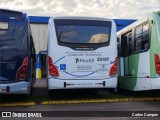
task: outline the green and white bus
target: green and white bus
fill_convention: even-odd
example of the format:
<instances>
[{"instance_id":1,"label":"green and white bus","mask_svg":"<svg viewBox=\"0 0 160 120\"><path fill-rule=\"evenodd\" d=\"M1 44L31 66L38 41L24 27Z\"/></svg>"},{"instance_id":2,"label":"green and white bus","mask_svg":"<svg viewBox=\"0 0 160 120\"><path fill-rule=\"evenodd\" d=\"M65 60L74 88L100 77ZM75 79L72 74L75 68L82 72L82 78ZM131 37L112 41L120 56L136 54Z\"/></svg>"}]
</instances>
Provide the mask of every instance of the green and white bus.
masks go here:
<instances>
[{"instance_id":1,"label":"green and white bus","mask_svg":"<svg viewBox=\"0 0 160 120\"><path fill-rule=\"evenodd\" d=\"M130 25L117 33L118 37L118 41L119 61L119 77L118 84L119 88L135 91L149 90L160 89L160 11L156 12L151 12L147 17L139 20Z\"/></svg>"}]
</instances>

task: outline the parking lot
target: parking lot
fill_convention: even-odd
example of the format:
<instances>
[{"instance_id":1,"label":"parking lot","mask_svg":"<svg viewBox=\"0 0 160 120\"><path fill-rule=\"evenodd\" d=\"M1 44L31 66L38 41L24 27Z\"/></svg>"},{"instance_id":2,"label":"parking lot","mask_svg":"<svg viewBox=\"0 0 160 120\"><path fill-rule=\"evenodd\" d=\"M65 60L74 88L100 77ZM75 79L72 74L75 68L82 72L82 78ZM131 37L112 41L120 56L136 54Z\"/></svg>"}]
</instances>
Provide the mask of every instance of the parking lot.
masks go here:
<instances>
[{"instance_id":1,"label":"parking lot","mask_svg":"<svg viewBox=\"0 0 160 120\"><path fill-rule=\"evenodd\" d=\"M116 102L125 102L152 101L159 101L160 99L160 90L148 91L133 92L131 91L121 90L117 92L115 92L111 89L79 89L73 90L75 89L67 90L63 90L53 91L51 96L48 95L48 92L46 83L46 79L37 79L32 93L31 96L27 97L23 95L2 95L1 98L1 106L18 106L37 105L42 104L40 105L57 104L64 104L83 103L97 103Z\"/></svg>"}]
</instances>

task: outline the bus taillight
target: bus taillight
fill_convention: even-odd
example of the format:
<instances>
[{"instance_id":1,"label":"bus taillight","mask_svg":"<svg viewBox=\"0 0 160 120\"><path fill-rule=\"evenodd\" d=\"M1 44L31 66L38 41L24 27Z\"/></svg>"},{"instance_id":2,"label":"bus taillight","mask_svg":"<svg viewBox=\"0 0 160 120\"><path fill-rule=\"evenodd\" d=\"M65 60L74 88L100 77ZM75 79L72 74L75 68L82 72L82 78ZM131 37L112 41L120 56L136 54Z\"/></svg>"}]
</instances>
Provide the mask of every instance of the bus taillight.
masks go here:
<instances>
[{"instance_id":1,"label":"bus taillight","mask_svg":"<svg viewBox=\"0 0 160 120\"><path fill-rule=\"evenodd\" d=\"M118 65L117 67L118 63L117 65L118 61L118 58L116 56L114 64L112 65L109 72L109 76L111 76L116 75L118 70Z\"/></svg>"},{"instance_id":2,"label":"bus taillight","mask_svg":"<svg viewBox=\"0 0 160 120\"><path fill-rule=\"evenodd\" d=\"M48 57L49 63L49 74L52 76L58 77L59 75L58 69L57 68L53 63L52 59L49 55Z\"/></svg>"},{"instance_id":3,"label":"bus taillight","mask_svg":"<svg viewBox=\"0 0 160 120\"><path fill-rule=\"evenodd\" d=\"M28 61L28 57L26 57L23 61L23 63L21 67L17 70L16 76L16 80L24 80L26 76L27 72Z\"/></svg>"},{"instance_id":4,"label":"bus taillight","mask_svg":"<svg viewBox=\"0 0 160 120\"><path fill-rule=\"evenodd\" d=\"M156 74L160 74L160 59L158 54L156 54L154 55L155 61Z\"/></svg>"}]
</instances>

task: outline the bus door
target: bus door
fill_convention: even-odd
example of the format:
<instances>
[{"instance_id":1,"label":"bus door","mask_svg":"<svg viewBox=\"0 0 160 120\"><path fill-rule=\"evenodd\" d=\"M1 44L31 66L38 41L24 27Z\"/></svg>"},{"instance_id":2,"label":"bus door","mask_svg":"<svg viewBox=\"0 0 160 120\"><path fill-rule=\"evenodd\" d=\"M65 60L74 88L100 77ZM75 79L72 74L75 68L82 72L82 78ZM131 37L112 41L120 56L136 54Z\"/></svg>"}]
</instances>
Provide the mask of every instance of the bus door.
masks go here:
<instances>
[{"instance_id":1,"label":"bus door","mask_svg":"<svg viewBox=\"0 0 160 120\"><path fill-rule=\"evenodd\" d=\"M129 56L131 52L132 48L132 33L130 32L126 34L125 34L123 39L124 43L124 76L130 76L131 74L130 73L129 60Z\"/></svg>"}]
</instances>

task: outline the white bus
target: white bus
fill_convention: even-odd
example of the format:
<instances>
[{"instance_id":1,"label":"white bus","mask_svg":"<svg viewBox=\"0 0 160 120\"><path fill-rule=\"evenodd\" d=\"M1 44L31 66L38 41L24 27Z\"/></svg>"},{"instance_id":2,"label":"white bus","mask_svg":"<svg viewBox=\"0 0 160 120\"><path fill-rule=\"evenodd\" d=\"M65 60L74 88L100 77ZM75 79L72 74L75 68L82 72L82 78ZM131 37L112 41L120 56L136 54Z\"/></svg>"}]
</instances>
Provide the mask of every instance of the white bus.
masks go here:
<instances>
[{"instance_id":1,"label":"white bus","mask_svg":"<svg viewBox=\"0 0 160 120\"><path fill-rule=\"evenodd\" d=\"M129 90L136 91L149 90L160 89L160 11L156 12L153 12L149 14L144 18L137 21L120 31L118 32L119 54L119 62L120 68L119 66L118 86L123 89L127 89Z\"/></svg>"},{"instance_id":2,"label":"white bus","mask_svg":"<svg viewBox=\"0 0 160 120\"><path fill-rule=\"evenodd\" d=\"M116 30L116 26L113 20L108 19L104 18L79 17L56 17L54 18L50 18L49 23L48 35L47 66L47 78L48 90L59 89L94 88L117 88L117 45Z\"/></svg>"}]
</instances>

